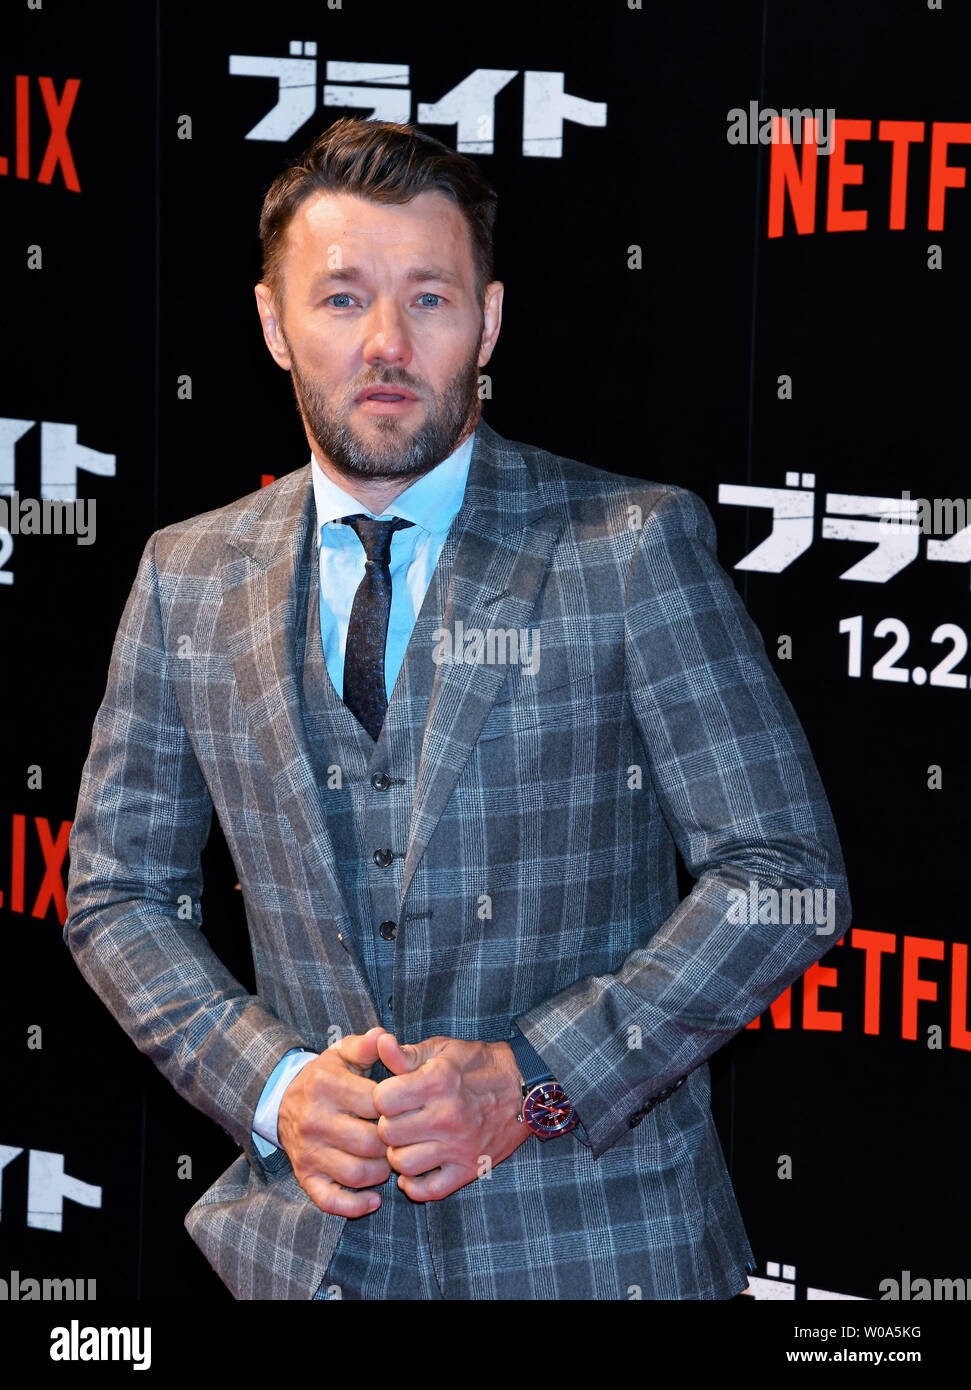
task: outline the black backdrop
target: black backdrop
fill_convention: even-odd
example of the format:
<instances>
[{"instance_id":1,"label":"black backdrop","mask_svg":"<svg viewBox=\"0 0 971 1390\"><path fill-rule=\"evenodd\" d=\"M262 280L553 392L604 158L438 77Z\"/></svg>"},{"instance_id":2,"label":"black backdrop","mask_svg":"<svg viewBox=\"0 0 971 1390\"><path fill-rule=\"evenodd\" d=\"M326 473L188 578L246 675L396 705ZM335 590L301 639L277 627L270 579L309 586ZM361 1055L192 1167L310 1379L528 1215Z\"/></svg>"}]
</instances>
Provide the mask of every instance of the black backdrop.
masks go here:
<instances>
[{"instance_id":1,"label":"black backdrop","mask_svg":"<svg viewBox=\"0 0 971 1390\"><path fill-rule=\"evenodd\" d=\"M145 540L154 528L225 503L307 462L289 383L264 349L251 286L259 279L258 215L265 187L291 156L338 115L398 112L453 145L459 128L422 111L481 69L515 73L496 95L491 147L473 153L500 194L496 263L507 297L484 415L499 432L605 468L687 486L702 495L717 522L720 556L759 626L809 736L844 842L854 906L852 929L780 1006L712 1059L714 1111L758 1265L758 1297L881 1299L885 1279L961 1279L967 1272L966 1093L971 1037L967 1000L968 656L952 667L961 685L920 681L970 629L971 531L934 559L934 535L921 532L899 572L846 577L877 545L863 530L848 538L838 496L864 527L887 498L963 499L971 490L966 462L968 242L971 219L967 23L958 3L766 3L628 4L453 7L291 3L255 8L165 0L136 7L105 0L94 10L49 1L5 18L0 72L0 139L6 366L0 381L0 494L70 496L73 438L82 449L75 496L96 502L96 540L0 532L3 740L0 822L0 926L4 959L1 1275L95 1278L99 1297L230 1299L182 1228L184 1211L238 1153L222 1131L180 1099L132 1046L82 979L62 942L64 844L118 620ZM805 175L809 150L729 142L730 110L830 108L852 126L843 199L830 184L838 154L819 155L814 231L798 230L787 193L781 235L770 235L770 188L788 154ZM206 851L205 930L229 965L252 987L242 904L218 827ZM737 486L785 490L797 482L808 549L776 572L735 568L770 533L771 512L732 499ZM309 113L287 139L246 138L276 102L277 81L238 70L290 56L294 45L317 45L293 80ZM923 140L910 146L904 227L890 228L891 142L877 138L884 121L923 122ZM943 227L932 225L932 141L949 135ZM586 120L543 126L558 77ZM910 641L893 671L873 667L905 629ZM867 211L865 228L837 230L839 208ZM858 633L861 674L849 674Z\"/></svg>"}]
</instances>

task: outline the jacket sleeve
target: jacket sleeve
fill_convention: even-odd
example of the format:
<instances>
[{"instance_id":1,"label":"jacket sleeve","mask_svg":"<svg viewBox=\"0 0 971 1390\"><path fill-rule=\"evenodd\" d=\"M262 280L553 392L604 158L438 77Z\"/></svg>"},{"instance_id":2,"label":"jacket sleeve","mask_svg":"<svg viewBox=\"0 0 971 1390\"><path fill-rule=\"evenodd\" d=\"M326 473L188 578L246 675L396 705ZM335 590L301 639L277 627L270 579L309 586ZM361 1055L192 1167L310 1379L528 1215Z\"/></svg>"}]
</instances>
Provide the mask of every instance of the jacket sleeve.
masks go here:
<instances>
[{"instance_id":1,"label":"jacket sleeve","mask_svg":"<svg viewBox=\"0 0 971 1390\"><path fill-rule=\"evenodd\" d=\"M104 698L96 716L72 830L64 939L83 975L140 1051L148 1056L183 1097L214 1120L242 1147L262 1177L285 1166L278 1159L265 1165L253 1141L252 1122L264 1085L282 1055L305 1041L244 988L225 967L202 934L200 855L211 828L212 802L186 732L168 675L169 651L160 609L154 534L147 543L115 638Z\"/></svg>"},{"instance_id":2,"label":"jacket sleeve","mask_svg":"<svg viewBox=\"0 0 971 1390\"><path fill-rule=\"evenodd\" d=\"M829 805L802 727L768 659L761 636L715 556L715 529L702 499L682 488L665 493L646 519L629 569L625 622L625 667L628 696L662 814L695 884L653 936L628 954L617 973L585 978L514 1020L562 1085L587 1129L595 1158L617 1142L661 1094L679 1082L753 1019L847 931L851 909L842 852ZM780 906L749 910L765 887ZM802 890L799 912L781 905L796 899L784 890Z\"/></svg>"}]
</instances>

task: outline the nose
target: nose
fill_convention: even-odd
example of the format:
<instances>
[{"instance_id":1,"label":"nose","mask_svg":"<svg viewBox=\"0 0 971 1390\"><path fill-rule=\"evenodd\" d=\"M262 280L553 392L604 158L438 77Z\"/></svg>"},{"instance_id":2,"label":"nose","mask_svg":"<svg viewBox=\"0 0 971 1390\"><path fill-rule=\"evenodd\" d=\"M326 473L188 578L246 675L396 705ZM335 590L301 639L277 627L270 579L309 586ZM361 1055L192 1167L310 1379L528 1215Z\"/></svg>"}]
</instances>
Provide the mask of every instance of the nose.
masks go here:
<instances>
[{"instance_id":1,"label":"nose","mask_svg":"<svg viewBox=\"0 0 971 1390\"><path fill-rule=\"evenodd\" d=\"M363 349L363 356L368 365L389 367L394 366L405 367L411 362L412 352L407 325L401 311L393 304L386 300L376 298L366 319L366 334Z\"/></svg>"}]
</instances>

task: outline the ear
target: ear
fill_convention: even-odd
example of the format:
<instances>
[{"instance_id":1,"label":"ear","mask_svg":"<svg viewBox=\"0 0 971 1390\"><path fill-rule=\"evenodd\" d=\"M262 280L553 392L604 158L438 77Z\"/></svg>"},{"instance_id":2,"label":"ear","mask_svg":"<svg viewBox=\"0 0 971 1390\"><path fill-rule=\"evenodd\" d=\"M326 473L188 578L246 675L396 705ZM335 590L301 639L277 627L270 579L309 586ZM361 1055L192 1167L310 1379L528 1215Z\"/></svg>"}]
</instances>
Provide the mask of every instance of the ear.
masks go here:
<instances>
[{"instance_id":1,"label":"ear","mask_svg":"<svg viewBox=\"0 0 971 1390\"><path fill-rule=\"evenodd\" d=\"M274 359L281 368L289 370L291 363L290 355L281 328L281 318L273 295L268 285L262 282L255 286L257 306L267 347Z\"/></svg>"},{"instance_id":2,"label":"ear","mask_svg":"<svg viewBox=\"0 0 971 1390\"><path fill-rule=\"evenodd\" d=\"M487 364L491 357L501 326L504 285L499 281L493 281L486 286L483 309L483 331L477 366L481 367Z\"/></svg>"}]
</instances>

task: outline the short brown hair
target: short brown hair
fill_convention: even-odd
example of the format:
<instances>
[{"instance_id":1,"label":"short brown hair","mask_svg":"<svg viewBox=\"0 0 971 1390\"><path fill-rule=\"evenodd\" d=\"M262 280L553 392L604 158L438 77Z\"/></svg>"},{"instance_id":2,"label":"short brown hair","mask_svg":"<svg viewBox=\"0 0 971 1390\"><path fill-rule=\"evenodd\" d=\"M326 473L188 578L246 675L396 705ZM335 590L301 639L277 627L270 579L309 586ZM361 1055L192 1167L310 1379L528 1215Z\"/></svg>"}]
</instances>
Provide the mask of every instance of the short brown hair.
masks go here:
<instances>
[{"instance_id":1,"label":"short brown hair","mask_svg":"<svg viewBox=\"0 0 971 1390\"><path fill-rule=\"evenodd\" d=\"M498 197L471 159L410 125L342 117L314 139L300 157L274 180L266 194L261 213L259 231L263 252L262 276L281 308L283 301L282 263L288 225L301 204L316 192L346 192L382 203L403 204L424 191L438 191L453 199L462 214L470 233L478 301L481 305L486 285L494 279L493 233Z\"/></svg>"}]
</instances>

